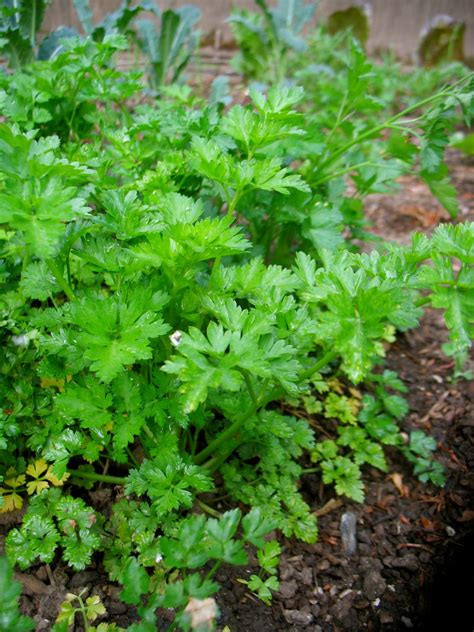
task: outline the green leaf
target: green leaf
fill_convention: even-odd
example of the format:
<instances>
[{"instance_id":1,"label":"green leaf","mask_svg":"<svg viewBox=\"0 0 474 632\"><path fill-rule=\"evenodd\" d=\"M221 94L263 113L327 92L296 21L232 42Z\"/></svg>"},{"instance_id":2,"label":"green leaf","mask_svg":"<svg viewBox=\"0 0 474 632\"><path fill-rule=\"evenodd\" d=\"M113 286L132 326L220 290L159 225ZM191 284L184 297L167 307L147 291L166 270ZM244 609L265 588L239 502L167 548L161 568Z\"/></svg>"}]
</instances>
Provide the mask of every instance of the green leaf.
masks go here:
<instances>
[{"instance_id":1,"label":"green leaf","mask_svg":"<svg viewBox=\"0 0 474 632\"><path fill-rule=\"evenodd\" d=\"M255 507L242 519L242 525L245 539L256 547L260 548L264 546L264 537L276 528L276 523L270 519L267 518L261 508Z\"/></svg>"},{"instance_id":2,"label":"green leaf","mask_svg":"<svg viewBox=\"0 0 474 632\"><path fill-rule=\"evenodd\" d=\"M427 288L432 291L430 297L433 306L444 310L445 321L450 333L450 342L443 347L446 353L455 357L457 372L461 371L466 359L474 337L474 278L472 272L472 267L474 260L474 223L466 223L458 226L442 226L436 230L433 239L432 266L424 266L421 270L419 281L419 286ZM452 258L458 259L461 263L461 268L457 270Z\"/></svg>"},{"instance_id":3,"label":"green leaf","mask_svg":"<svg viewBox=\"0 0 474 632\"><path fill-rule=\"evenodd\" d=\"M236 532L240 522L241 514L239 508L226 512L218 519L208 519L207 530L209 537L209 553L212 558L217 560L221 560L234 565L242 565L247 563L247 555L243 548L242 542L237 540L232 539Z\"/></svg>"},{"instance_id":4,"label":"green leaf","mask_svg":"<svg viewBox=\"0 0 474 632\"><path fill-rule=\"evenodd\" d=\"M177 79L188 62L197 42L197 38L193 36L192 29L199 20L202 12L196 7L187 5L174 10L167 10L162 13L159 35L154 25L149 20L142 20L137 23L141 45L145 53L149 57L153 71L153 81L155 88Z\"/></svg>"},{"instance_id":5,"label":"green leaf","mask_svg":"<svg viewBox=\"0 0 474 632\"><path fill-rule=\"evenodd\" d=\"M246 583L249 589L262 601L269 606L273 598L272 591L275 592L279 590L279 583L276 577L272 576L264 580L260 577L256 575L251 575L249 580Z\"/></svg>"},{"instance_id":6,"label":"green leaf","mask_svg":"<svg viewBox=\"0 0 474 632\"><path fill-rule=\"evenodd\" d=\"M112 396L107 392L106 387L90 376L84 377L83 386L76 383L68 384L67 389L56 397L55 404L55 409L57 413L70 420L76 419L80 420L82 427L100 429L112 422L112 414L109 410L112 405Z\"/></svg>"},{"instance_id":7,"label":"green leaf","mask_svg":"<svg viewBox=\"0 0 474 632\"><path fill-rule=\"evenodd\" d=\"M0 124L0 174L3 174L3 181L0 185L0 223L4 223L22 234L26 243L32 252L41 258L48 258L54 255L60 238L65 234L65 223L87 216L90 210L82 197L78 197L76 186L70 186L72 178L82 177L88 171L56 156L59 141L57 137L51 137L35 141L32 134L23 134L11 129L5 124Z\"/></svg>"},{"instance_id":8,"label":"green leaf","mask_svg":"<svg viewBox=\"0 0 474 632\"><path fill-rule=\"evenodd\" d=\"M366 43L370 32L370 12L369 5L363 4L359 6L351 6L345 9L331 13L327 19L327 28L329 33L333 35L341 31L345 31L350 30L354 36L360 43L363 47Z\"/></svg>"},{"instance_id":9,"label":"green leaf","mask_svg":"<svg viewBox=\"0 0 474 632\"><path fill-rule=\"evenodd\" d=\"M14 580L12 569L6 557L0 557L0 632L28 632L34 629L35 625L33 620L20 614L18 601L22 589L20 583Z\"/></svg>"},{"instance_id":10,"label":"green leaf","mask_svg":"<svg viewBox=\"0 0 474 632\"><path fill-rule=\"evenodd\" d=\"M364 498L363 483L360 477L360 470L357 464L347 457L341 456L337 456L333 460L321 462L321 466L323 474L323 480L325 484L334 483L336 492L341 495L345 495L357 502L363 502Z\"/></svg>"},{"instance_id":11,"label":"green leaf","mask_svg":"<svg viewBox=\"0 0 474 632\"><path fill-rule=\"evenodd\" d=\"M470 133L472 134L462 135L460 138L456 137L452 140L451 145L457 149L458 149L467 155L470 156L474 155L474 133Z\"/></svg>"},{"instance_id":12,"label":"green leaf","mask_svg":"<svg viewBox=\"0 0 474 632\"><path fill-rule=\"evenodd\" d=\"M423 178L429 187L432 193L439 201L448 212L452 218L456 218L459 212L459 207L456 189L451 182L447 174L447 171L443 170L441 176L437 175L433 177L427 173L423 173Z\"/></svg>"},{"instance_id":13,"label":"green leaf","mask_svg":"<svg viewBox=\"0 0 474 632\"><path fill-rule=\"evenodd\" d=\"M38 50L38 60L46 60L55 59L60 53L64 51L64 45L63 40L79 36L79 32L73 27L61 26L47 35L42 41Z\"/></svg>"},{"instance_id":14,"label":"green leaf","mask_svg":"<svg viewBox=\"0 0 474 632\"><path fill-rule=\"evenodd\" d=\"M210 559L210 555L206 541L205 543L206 527L206 520L204 516L191 516L181 522L179 528L177 538L173 538L161 537L159 543L160 549L164 556L166 564L171 567L182 568L197 568L202 566Z\"/></svg>"},{"instance_id":15,"label":"green leaf","mask_svg":"<svg viewBox=\"0 0 474 632\"><path fill-rule=\"evenodd\" d=\"M207 471L199 466L186 464L180 457L169 454L165 457L157 458L152 461L144 460L138 469L131 470L128 476L128 482L125 489L127 494L134 493L141 495L148 494L152 502L152 506L158 515L164 515L181 507L189 509L193 503L195 493L213 490L213 482Z\"/></svg>"},{"instance_id":16,"label":"green leaf","mask_svg":"<svg viewBox=\"0 0 474 632\"><path fill-rule=\"evenodd\" d=\"M276 574L279 562L279 558L281 553L281 546L275 539L264 543L261 548L257 553L257 557L260 567L266 572L273 575Z\"/></svg>"},{"instance_id":17,"label":"green leaf","mask_svg":"<svg viewBox=\"0 0 474 632\"><path fill-rule=\"evenodd\" d=\"M124 587L120 595L121 599L128 604L137 605L141 602L141 597L148 592L150 579L145 569L141 566L136 558L132 556L125 567L121 578L121 582Z\"/></svg>"},{"instance_id":18,"label":"green leaf","mask_svg":"<svg viewBox=\"0 0 474 632\"><path fill-rule=\"evenodd\" d=\"M436 448L436 442L434 438L427 435L422 431L412 431L410 434L410 440L409 447L412 452L422 457L429 459Z\"/></svg>"},{"instance_id":19,"label":"green leaf","mask_svg":"<svg viewBox=\"0 0 474 632\"><path fill-rule=\"evenodd\" d=\"M80 22L86 34L87 35L91 35L94 29L93 18L92 10L89 3L89 0L73 0L74 7Z\"/></svg>"},{"instance_id":20,"label":"green leaf","mask_svg":"<svg viewBox=\"0 0 474 632\"><path fill-rule=\"evenodd\" d=\"M53 521L49 518L42 516L29 514L24 520L21 529L12 529L9 533L6 540L6 549L8 556L16 561L23 570L28 567L37 559L47 564L53 560L56 548L60 540L60 536Z\"/></svg>"},{"instance_id":21,"label":"green leaf","mask_svg":"<svg viewBox=\"0 0 474 632\"><path fill-rule=\"evenodd\" d=\"M72 316L73 322L82 329L77 338L78 345L84 350L84 356L91 364L91 370L97 373L98 377L105 382L109 382L124 370L125 365L133 363L138 360L149 359L152 354L150 344L151 339L164 335L169 331L169 327L153 311L146 310L144 296L137 294L118 294L105 297L100 295L84 299L74 305Z\"/></svg>"}]
</instances>

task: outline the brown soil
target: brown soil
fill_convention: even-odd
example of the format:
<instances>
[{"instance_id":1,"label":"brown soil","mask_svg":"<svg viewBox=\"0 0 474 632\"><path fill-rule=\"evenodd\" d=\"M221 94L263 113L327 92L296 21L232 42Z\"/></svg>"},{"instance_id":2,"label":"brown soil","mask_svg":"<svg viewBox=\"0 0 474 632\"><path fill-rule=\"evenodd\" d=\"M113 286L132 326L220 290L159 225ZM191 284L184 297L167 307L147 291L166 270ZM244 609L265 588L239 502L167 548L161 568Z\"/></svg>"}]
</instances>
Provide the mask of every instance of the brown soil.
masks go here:
<instances>
[{"instance_id":1,"label":"brown soil","mask_svg":"<svg viewBox=\"0 0 474 632\"><path fill-rule=\"evenodd\" d=\"M389 475L370 468L365 471L366 501L361 505L335 497L333 489L325 487L317 475L307 475L301 483L305 497L319 517L320 538L318 544L308 545L292 540L282 540L281 587L271 607L260 604L237 580L252 571L223 568L217 577L224 586L217 599L221 613L218 629L228 628L231 632L272 632L305 630L311 632L430 630L472 631L474 623L470 599L474 576L474 381L451 382L452 365L439 349L445 335L438 313L428 311L419 329L400 336L390 350L387 366L398 372L409 388L410 413L403 423L403 430L423 429L436 438L439 446L438 458L446 466L447 482L443 490L419 483L412 473L410 466L396 450L389 451ZM54 567L39 564L26 573L16 573L23 584L22 611L36 619L38 631L50 629L66 592L77 592L83 588L102 597L108 612L107 619L125 627L135 619L135 612L121 603L118 597L120 589L109 581L98 560L86 571L73 574L62 563ZM405 241L413 230L430 231L445 216L430 195L411 178L404 178L400 192L393 196L372 196L367 205L367 212L374 222L374 231L390 239ZM460 193L462 220L474 219L474 168L454 153L450 158L452 172ZM345 552L341 539L341 517L349 512L355 514L357 522L357 550L351 557ZM91 494L91 501L100 509L110 501L115 491L105 489ZM172 613L163 613L162 630L172 618Z\"/></svg>"}]
</instances>

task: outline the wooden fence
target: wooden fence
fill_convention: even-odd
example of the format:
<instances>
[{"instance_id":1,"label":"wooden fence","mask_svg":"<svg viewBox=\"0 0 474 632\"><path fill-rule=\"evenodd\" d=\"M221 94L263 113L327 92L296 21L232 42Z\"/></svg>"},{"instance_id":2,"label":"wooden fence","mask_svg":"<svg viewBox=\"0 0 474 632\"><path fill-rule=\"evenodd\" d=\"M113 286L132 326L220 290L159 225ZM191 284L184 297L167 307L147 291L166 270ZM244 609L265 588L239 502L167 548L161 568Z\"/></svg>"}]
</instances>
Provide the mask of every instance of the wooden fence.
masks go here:
<instances>
[{"instance_id":1,"label":"wooden fence","mask_svg":"<svg viewBox=\"0 0 474 632\"><path fill-rule=\"evenodd\" d=\"M466 22L467 26L465 39L466 45L466 55L470 58L474 58L474 0L371 0L372 10L372 27L368 47L371 52L391 48L401 59L409 60L413 59L418 45L420 31L429 19L439 14L446 14ZM223 44L228 45L230 41L230 34L226 19L229 15L233 6L241 8L253 8L256 4L251 0L154 0L161 9L173 8L186 4L194 4L201 8L203 15L200 27L204 34L219 46ZM62 24L79 26L73 6L72 0L53 0L47 12L44 26L45 30L50 30ZM316 13L317 19L323 20L324 16L334 11L354 4L354 0L322 0ZM90 0L96 20L119 7L122 0Z\"/></svg>"}]
</instances>

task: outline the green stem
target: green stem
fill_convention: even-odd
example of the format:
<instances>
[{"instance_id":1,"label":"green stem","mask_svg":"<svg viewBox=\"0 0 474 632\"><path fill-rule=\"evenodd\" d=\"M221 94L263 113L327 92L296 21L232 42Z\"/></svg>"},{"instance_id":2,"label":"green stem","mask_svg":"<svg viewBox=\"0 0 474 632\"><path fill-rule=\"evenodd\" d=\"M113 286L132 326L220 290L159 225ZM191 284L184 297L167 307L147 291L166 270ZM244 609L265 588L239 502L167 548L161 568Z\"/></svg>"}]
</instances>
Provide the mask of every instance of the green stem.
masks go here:
<instances>
[{"instance_id":1,"label":"green stem","mask_svg":"<svg viewBox=\"0 0 474 632\"><path fill-rule=\"evenodd\" d=\"M300 374L299 379L303 381L311 377L315 373L319 371L332 361L338 354L334 351L328 351L320 360Z\"/></svg>"},{"instance_id":2,"label":"green stem","mask_svg":"<svg viewBox=\"0 0 474 632\"><path fill-rule=\"evenodd\" d=\"M256 410L259 406L259 403L251 380L249 375L247 371L244 371L243 374L244 379L252 402Z\"/></svg>"},{"instance_id":3,"label":"green stem","mask_svg":"<svg viewBox=\"0 0 474 632\"><path fill-rule=\"evenodd\" d=\"M247 419L256 413L260 405L257 398L247 371L242 373L252 402L252 404L244 414L221 433L205 448L195 456L194 461L198 465L203 463L207 458L215 453L221 446L227 442L236 434L237 434Z\"/></svg>"},{"instance_id":4,"label":"green stem","mask_svg":"<svg viewBox=\"0 0 474 632\"><path fill-rule=\"evenodd\" d=\"M252 406L238 419L234 422L225 430L221 433L205 448L195 456L194 461L197 465L201 464L210 456L224 444L230 440L241 428L247 419L256 412L253 403Z\"/></svg>"},{"instance_id":5,"label":"green stem","mask_svg":"<svg viewBox=\"0 0 474 632\"><path fill-rule=\"evenodd\" d=\"M140 466L137 460L129 447L126 447L126 451L129 457L133 464L136 468L139 468Z\"/></svg>"},{"instance_id":6,"label":"green stem","mask_svg":"<svg viewBox=\"0 0 474 632\"><path fill-rule=\"evenodd\" d=\"M431 303L431 296L423 296L425 297L420 297L415 303L416 306L419 307Z\"/></svg>"},{"instance_id":7,"label":"green stem","mask_svg":"<svg viewBox=\"0 0 474 632\"><path fill-rule=\"evenodd\" d=\"M207 574L205 578L205 580L212 578L219 568L221 566L222 562L223 561L219 560L215 562L215 563L208 573Z\"/></svg>"},{"instance_id":8,"label":"green stem","mask_svg":"<svg viewBox=\"0 0 474 632\"><path fill-rule=\"evenodd\" d=\"M365 161L354 165L351 165L337 172L332 173L327 175L312 182L313 185L318 185L323 183L329 180L346 174L361 168L364 167L372 167L379 168L381 163L377 163L370 161Z\"/></svg>"},{"instance_id":9,"label":"green stem","mask_svg":"<svg viewBox=\"0 0 474 632\"><path fill-rule=\"evenodd\" d=\"M88 632L90 629L89 623L87 615L85 606L81 596L80 595L76 596L80 606L79 610L81 614L83 619L85 632Z\"/></svg>"},{"instance_id":10,"label":"green stem","mask_svg":"<svg viewBox=\"0 0 474 632\"><path fill-rule=\"evenodd\" d=\"M157 441L154 435L147 424L145 424L142 426L144 431L148 438L152 440L155 443L157 443Z\"/></svg>"},{"instance_id":11,"label":"green stem","mask_svg":"<svg viewBox=\"0 0 474 632\"><path fill-rule=\"evenodd\" d=\"M127 483L127 479L123 477L119 477L91 472L86 471L69 469L68 472L74 477L81 478L86 480L109 483L114 484L124 485Z\"/></svg>"},{"instance_id":12,"label":"green stem","mask_svg":"<svg viewBox=\"0 0 474 632\"><path fill-rule=\"evenodd\" d=\"M411 112L424 106L435 100L448 95L452 89L452 87L449 89L426 98L406 108L397 114L378 125L361 134L341 147L331 156L326 160L322 164L318 165L318 170L322 171L328 166L334 162L342 155L355 145L358 144L383 130L399 120Z\"/></svg>"},{"instance_id":13,"label":"green stem","mask_svg":"<svg viewBox=\"0 0 474 632\"><path fill-rule=\"evenodd\" d=\"M75 299L75 295L72 289L62 275L58 265L52 258L46 261L47 265L54 276L57 282L68 298L71 301Z\"/></svg>"},{"instance_id":14,"label":"green stem","mask_svg":"<svg viewBox=\"0 0 474 632\"><path fill-rule=\"evenodd\" d=\"M232 217L235 210L235 209L240 198L242 194L242 192L240 191L236 191L232 199L228 200L228 208L227 215Z\"/></svg>"},{"instance_id":15,"label":"green stem","mask_svg":"<svg viewBox=\"0 0 474 632\"><path fill-rule=\"evenodd\" d=\"M210 473L218 470L224 462L225 463L234 451L239 445L239 441L234 441L230 446L218 456L213 457L203 464L203 467L209 471Z\"/></svg>"},{"instance_id":16,"label":"green stem","mask_svg":"<svg viewBox=\"0 0 474 632\"><path fill-rule=\"evenodd\" d=\"M35 45L36 23L36 2L37 1L33 0L32 5L31 27L30 32L30 41L32 49L34 49Z\"/></svg>"},{"instance_id":17,"label":"green stem","mask_svg":"<svg viewBox=\"0 0 474 632\"><path fill-rule=\"evenodd\" d=\"M198 506L206 513L214 517L215 518L219 518L221 517L221 513L211 507L199 499L196 499L197 501Z\"/></svg>"}]
</instances>

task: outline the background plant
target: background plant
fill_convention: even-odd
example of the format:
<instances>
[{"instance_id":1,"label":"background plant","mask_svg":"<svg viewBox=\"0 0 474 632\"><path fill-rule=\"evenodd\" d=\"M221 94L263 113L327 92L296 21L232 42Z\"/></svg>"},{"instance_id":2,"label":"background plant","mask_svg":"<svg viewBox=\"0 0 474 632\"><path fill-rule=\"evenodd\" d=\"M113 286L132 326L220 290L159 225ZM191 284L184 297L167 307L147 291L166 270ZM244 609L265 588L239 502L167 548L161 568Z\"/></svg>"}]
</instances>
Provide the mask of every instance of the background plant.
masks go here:
<instances>
[{"instance_id":1,"label":"background plant","mask_svg":"<svg viewBox=\"0 0 474 632\"><path fill-rule=\"evenodd\" d=\"M270 8L265 0L256 0L260 13L243 10L234 11L229 19L233 35L240 49L238 56L234 60L235 67L247 77L273 83L280 83L286 76L287 65L291 53L300 53L308 48L306 42L302 35L302 29L312 19L318 3L307 3L303 0L279 0L275 7Z\"/></svg>"},{"instance_id":2,"label":"background plant","mask_svg":"<svg viewBox=\"0 0 474 632\"><path fill-rule=\"evenodd\" d=\"M199 43L199 32L193 29L201 17L201 11L193 5L185 5L174 10L170 9L162 12L159 29L151 20L141 20L137 22L138 34L138 43L148 62L148 74L150 86L155 90L163 86L177 81L188 64Z\"/></svg>"}]
</instances>

